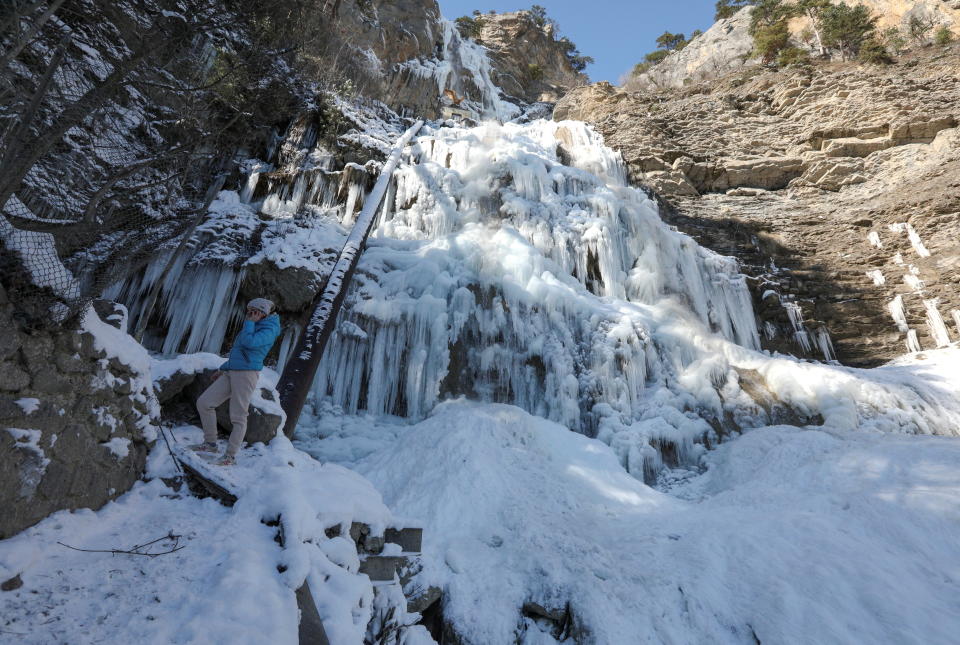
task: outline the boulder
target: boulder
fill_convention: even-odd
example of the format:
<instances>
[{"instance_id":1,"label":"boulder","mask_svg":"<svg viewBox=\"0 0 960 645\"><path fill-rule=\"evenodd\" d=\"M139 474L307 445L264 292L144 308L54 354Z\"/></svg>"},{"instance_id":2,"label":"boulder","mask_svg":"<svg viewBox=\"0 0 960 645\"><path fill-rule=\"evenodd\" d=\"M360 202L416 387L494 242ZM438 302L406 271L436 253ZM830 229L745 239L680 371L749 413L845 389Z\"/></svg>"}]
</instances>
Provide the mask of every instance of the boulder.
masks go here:
<instances>
[{"instance_id":1,"label":"boulder","mask_svg":"<svg viewBox=\"0 0 960 645\"><path fill-rule=\"evenodd\" d=\"M142 476L149 444L153 439L149 384L142 374L97 350L91 333L61 328L24 330L14 325L7 330L18 340L19 350L0 364L0 388L8 391L0 395L0 512L0 540L8 537L38 522L52 512L65 509L97 508L127 491ZM9 312L0 311L0 319ZM10 305L0 304L1 311Z\"/></svg>"},{"instance_id":2,"label":"boulder","mask_svg":"<svg viewBox=\"0 0 960 645\"><path fill-rule=\"evenodd\" d=\"M913 143L931 143L938 133L942 130L954 127L958 124L956 120L951 114L934 118L922 119L915 117L911 119L904 119L893 123L890 127L890 138L898 144Z\"/></svg>"},{"instance_id":3,"label":"boulder","mask_svg":"<svg viewBox=\"0 0 960 645\"><path fill-rule=\"evenodd\" d=\"M277 308L283 311L297 312L302 310L312 302L322 286L323 277L303 267L293 266L281 268L269 259L256 264L248 265L240 291L241 295L245 298L267 297L274 302Z\"/></svg>"},{"instance_id":4,"label":"boulder","mask_svg":"<svg viewBox=\"0 0 960 645\"><path fill-rule=\"evenodd\" d=\"M764 158L724 162L725 174L713 181L713 190L724 191L729 188L746 187L770 190L777 190L786 187L791 180L803 174L804 164L803 159L796 157L766 157Z\"/></svg>"},{"instance_id":5,"label":"boulder","mask_svg":"<svg viewBox=\"0 0 960 645\"><path fill-rule=\"evenodd\" d=\"M872 153L892 147L896 144L892 139L884 137L868 139L861 139L856 137L827 140L823 142L822 151L826 157L865 157Z\"/></svg>"},{"instance_id":6,"label":"boulder","mask_svg":"<svg viewBox=\"0 0 960 645\"><path fill-rule=\"evenodd\" d=\"M659 193L670 195L699 196L699 193L683 172L676 170L671 170L667 171L653 171L649 172L644 175L647 184L652 188Z\"/></svg>"},{"instance_id":7,"label":"boulder","mask_svg":"<svg viewBox=\"0 0 960 645\"><path fill-rule=\"evenodd\" d=\"M247 431L244 440L248 443L264 442L268 443L277 436L284 421L279 403L279 397L275 389L264 386L262 380L254 394L249 407ZM196 418L196 401L199 397L213 381L214 370L208 369L197 373L175 377L176 382L183 384L177 394L170 397L164 405L164 414L192 420ZM217 422L224 436L228 436L233 427L229 417L229 400L217 408Z\"/></svg>"},{"instance_id":8,"label":"boulder","mask_svg":"<svg viewBox=\"0 0 960 645\"><path fill-rule=\"evenodd\" d=\"M836 158L817 161L810 165L798 181L801 185L815 186L824 190L837 191L844 186L865 182L868 178L864 173L864 161L859 158Z\"/></svg>"}]
</instances>

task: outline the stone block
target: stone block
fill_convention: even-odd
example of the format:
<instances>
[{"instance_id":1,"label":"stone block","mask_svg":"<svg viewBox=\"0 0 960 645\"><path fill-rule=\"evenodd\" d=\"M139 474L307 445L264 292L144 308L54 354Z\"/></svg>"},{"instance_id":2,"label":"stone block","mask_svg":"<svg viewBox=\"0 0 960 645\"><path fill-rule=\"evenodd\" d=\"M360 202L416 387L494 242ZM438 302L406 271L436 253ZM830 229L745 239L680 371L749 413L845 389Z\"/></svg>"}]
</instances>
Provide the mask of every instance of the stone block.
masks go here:
<instances>
[{"instance_id":1,"label":"stone block","mask_svg":"<svg viewBox=\"0 0 960 645\"><path fill-rule=\"evenodd\" d=\"M404 552L410 552L419 553L422 549L422 542L423 528L403 528L399 529L393 528L387 528L384 535L385 542L399 544Z\"/></svg>"},{"instance_id":2,"label":"stone block","mask_svg":"<svg viewBox=\"0 0 960 645\"><path fill-rule=\"evenodd\" d=\"M895 145L894 141L886 137L869 139L862 139L854 137L850 138L834 139L825 141L822 147L822 151L826 157L851 157L860 158L865 157L872 153L892 147Z\"/></svg>"},{"instance_id":3,"label":"stone block","mask_svg":"<svg viewBox=\"0 0 960 645\"><path fill-rule=\"evenodd\" d=\"M80 357L78 353L70 353L58 351L54 358L54 363L59 371L67 373L76 373L86 371L89 367L89 363Z\"/></svg>"},{"instance_id":4,"label":"stone block","mask_svg":"<svg viewBox=\"0 0 960 645\"><path fill-rule=\"evenodd\" d=\"M127 309L124 305L113 301L102 299L96 299L91 303L94 309L101 321L125 332L127 331L128 314Z\"/></svg>"},{"instance_id":5,"label":"stone block","mask_svg":"<svg viewBox=\"0 0 960 645\"><path fill-rule=\"evenodd\" d=\"M57 394L66 394L72 391L75 385L70 378L58 372L48 365L44 365L34 373L32 381L32 389L42 392Z\"/></svg>"},{"instance_id":6,"label":"stone block","mask_svg":"<svg viewBox=\"0 0 960 645\"><path fill-rule=\"evenodd\" d=\"M890 138L899 144L908 143L930 143L941 130L954 127L957 123L953 116L944 116L920 120L905 120L893 123L890 127Z\"/></svg>"},{"instance_id":7,"label":"stone block","mask_svg":"<svg viewBox=\"0 0 960 645\"><path fill-rule=\"evenodd\" d=\"M745 187L760 188L768 190L778 190L787 186L790 181L802 174L804 166L803 160L798 157L767 157L756 159L729 161L724 163L725 174L716 180L714 190L724 190L728 188Z\"/></svg>"},{"instance_id":8,"label":"stone block","mask_svg":"<svg viewBox=\"0 0 960 645\"><path fill-rule=\"evenodd\" d=\"M0 360L5 360L14 356L21 346L21 341L19 332L16 329L8 328L1 331L0 336Z\"/></svg>"},{"instance_id":9,"label":"stone block","mask_svg":"<svg viewBox=\"0 0 960 645\"><path fill-rule=\"evenodd\" d=\"M400 568L408 563L408 559L403 556L393 556L371 555L361 561L359 572L368 575L371 581L392 581L397 574Z\"/></svg>"},{"instance_id":10,"label":"stone block","mask_svg":"<svg viewBox=\"0 0 960 645\"><path fill-rule=\"evenodd\" d=\"M27 365L45 365L49 363L51 358L54 354L54 342L50 335L37 333L29 335L25 334L21 336L21 345L20 350Z\"/></svg>"},{"instance_id":11,"label":"stone block","mask_svg":"<svg viewBox=\"0 0 960 645\"><path fill-rule=\"evenodd\" d=\"M27 387L30 383L30 377L28 373L17 364L12 362L2 362L0 365L0 390L17 392Z\"/></svg>"}]
</instances>

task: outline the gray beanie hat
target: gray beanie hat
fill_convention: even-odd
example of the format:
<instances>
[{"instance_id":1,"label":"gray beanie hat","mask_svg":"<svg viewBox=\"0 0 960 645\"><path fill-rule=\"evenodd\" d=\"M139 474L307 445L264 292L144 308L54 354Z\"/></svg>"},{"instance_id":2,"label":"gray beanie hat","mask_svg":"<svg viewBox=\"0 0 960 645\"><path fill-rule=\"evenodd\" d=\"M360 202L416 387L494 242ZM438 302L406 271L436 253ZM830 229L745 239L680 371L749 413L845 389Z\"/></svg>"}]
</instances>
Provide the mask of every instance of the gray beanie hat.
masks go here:
<instances>
[{"instance_id":1,"label":"gray beanie hat","mask_svg":"<svg viewBox=\"0 0 960 645\"><path fill-rule=\"evenodd\" d=\"M264 298L255 298L248 303L246 307L262 311L265 315L269 315L272 313L274 306L273 302Z\"/></svg>"}]
</instances>

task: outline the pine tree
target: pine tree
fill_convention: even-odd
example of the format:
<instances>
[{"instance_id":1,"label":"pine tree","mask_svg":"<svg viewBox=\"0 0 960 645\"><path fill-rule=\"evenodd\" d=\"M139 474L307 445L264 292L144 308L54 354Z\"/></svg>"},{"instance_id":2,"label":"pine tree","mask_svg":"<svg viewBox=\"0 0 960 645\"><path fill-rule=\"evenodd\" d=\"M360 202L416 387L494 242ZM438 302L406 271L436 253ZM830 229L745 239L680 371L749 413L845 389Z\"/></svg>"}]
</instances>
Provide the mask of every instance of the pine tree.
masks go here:
<instances>
[{"instance_id":1,"label":"pine tree","mask_svg":"<svg viewBox=\"0 0 960 645\"><path fill-rule=\"evenodd\" d=\"M719 20L729 18L736 14L741 8L754 4L754 0L717 0L715 7L715 14L714 19Z\"/></svg>"},{"instance_id":2,"label":"pine tree","mask_svg":"<svg viewBox=\"0 0 960 645\"><path fill-rule=\"evenodd\" d=\"M844 4L830 6L823 10L823 36L825 45L839 50L843 59L846 60L857 55L865 42L871 39L876 40L876 25L878 18L871 15L870 10L864 5L849 6Z\"/></svg>"},{"instance_id":3,"label":"pine tree","mask_svg":"<svg viewBox=\"0 0 960 645\"><path fill-rule=\"evenodd\" d=\"M830 0L797 0L796 6L798 11L810 20L810 28L812 32L817 49L822 56L827 53L822 37L823 17L824 10L831 6Z\"/></svg>"},{"instance_id":4,"label":"pine tree","mask_svg":"<svg viewBox=\"0 0 960 645\"><path fill-rule=\"evenodd\" d=\"M675 34L668 31L666 31L656 39L656 44L662 49L669 51L680 48L685 45L687 41L684 34L680 33Z\"/></svg>"},{"instance_id":5,"label":"pine tree","mask_svg":"<svg viewBox=\"0 0 960 645\"><path fill-rule=\"evenodd\" d=\"M787 3L782 0L756 0L751 16L751 23L749 29L754 41L754 55L760 57L764 63L770 63L776 60L781 51L789 47L789 19L795 16L798 10L796 5Z\"/></svg>"}]
</instances>

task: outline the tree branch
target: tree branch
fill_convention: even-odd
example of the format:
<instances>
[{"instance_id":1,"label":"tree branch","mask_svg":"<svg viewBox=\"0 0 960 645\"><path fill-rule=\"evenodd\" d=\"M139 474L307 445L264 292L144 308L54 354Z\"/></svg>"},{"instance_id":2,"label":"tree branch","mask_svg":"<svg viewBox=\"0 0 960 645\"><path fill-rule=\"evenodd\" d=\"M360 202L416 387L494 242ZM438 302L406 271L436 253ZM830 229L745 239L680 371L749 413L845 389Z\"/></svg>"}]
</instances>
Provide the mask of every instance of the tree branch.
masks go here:
<instances>
[{"instance_id":1,"label":"tree branch","mask_svg":"<svg viewBox=\"0 0 960 645\"><path fill-rule=\"evenodd\" d=\"M58 541L57 543L67 548L77 551L95 553L109 553L113 555L121 554L146 556L151 558L172 553L183 549L187 545L180 545L179 541L182 536L173 534L171 530L167 535L148 542L143 544L137 545L128 550L120 549L85 549L72 546ZM173 540L173 548L165 551L157 552L143 552L142 549L165 540Z\"/></svg>"}]
</instances>

